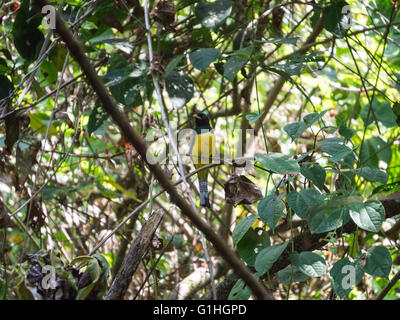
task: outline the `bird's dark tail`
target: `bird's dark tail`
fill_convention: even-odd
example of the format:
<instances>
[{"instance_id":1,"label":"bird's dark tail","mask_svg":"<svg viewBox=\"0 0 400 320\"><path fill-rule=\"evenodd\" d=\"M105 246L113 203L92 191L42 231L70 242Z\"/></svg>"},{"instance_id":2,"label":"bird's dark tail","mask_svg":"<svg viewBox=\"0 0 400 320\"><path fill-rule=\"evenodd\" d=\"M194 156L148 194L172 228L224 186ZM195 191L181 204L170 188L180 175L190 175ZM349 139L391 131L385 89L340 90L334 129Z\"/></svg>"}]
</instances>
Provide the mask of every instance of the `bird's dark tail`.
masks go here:
<instances>
[{"instance_id":1,"label":"bird's dark tail","mask_svg":"<svg viewBox=\"0 0 400 320\"><path fill-rule=\"evenodd\" d=\"M201 180L199 176L198 182L199 180L200 198L200 205L204 207L211 208L208 195L208 188L207 177L205 180Z\"/></svg>"}]
</instances>

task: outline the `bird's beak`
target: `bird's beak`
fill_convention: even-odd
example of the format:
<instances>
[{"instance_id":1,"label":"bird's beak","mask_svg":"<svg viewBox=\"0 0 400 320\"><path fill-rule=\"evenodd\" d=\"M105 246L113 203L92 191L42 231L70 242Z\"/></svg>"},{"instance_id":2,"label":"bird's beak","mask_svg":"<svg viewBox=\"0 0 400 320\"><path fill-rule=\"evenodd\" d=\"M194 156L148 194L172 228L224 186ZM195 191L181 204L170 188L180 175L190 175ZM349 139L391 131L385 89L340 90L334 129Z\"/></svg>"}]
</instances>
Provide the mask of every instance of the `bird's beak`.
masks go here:
<instances>
[{"instance_id":1,"label":"bird's beak","mask_svg":"<svg viewBox=\"0 0 400 320\"><path fill-rule=\"evenodd\" d=\"M200 117L196 114L193 116L197 119L200 119Z\"/></svg>"}]
</instances>

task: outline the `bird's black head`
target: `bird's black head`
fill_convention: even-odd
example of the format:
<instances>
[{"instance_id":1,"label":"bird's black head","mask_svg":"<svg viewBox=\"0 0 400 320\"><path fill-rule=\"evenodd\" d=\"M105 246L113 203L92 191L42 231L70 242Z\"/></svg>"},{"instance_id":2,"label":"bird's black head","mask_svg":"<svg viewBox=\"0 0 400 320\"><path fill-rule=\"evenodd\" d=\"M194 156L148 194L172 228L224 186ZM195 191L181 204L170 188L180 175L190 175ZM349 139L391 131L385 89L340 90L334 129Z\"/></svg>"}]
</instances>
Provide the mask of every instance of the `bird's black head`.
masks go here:
<instances>
[{"instance_id":1,"label":"bird's black head","mask_svg":"<svg viewBox=\"0 0 400 320\"><path fill-rule=\"evenodd\" d=\"M194 115L195 119L196 128L206 128L210 127L209 120L207 116L203 113L199 112Z\"/></svg>"}]
</instances>

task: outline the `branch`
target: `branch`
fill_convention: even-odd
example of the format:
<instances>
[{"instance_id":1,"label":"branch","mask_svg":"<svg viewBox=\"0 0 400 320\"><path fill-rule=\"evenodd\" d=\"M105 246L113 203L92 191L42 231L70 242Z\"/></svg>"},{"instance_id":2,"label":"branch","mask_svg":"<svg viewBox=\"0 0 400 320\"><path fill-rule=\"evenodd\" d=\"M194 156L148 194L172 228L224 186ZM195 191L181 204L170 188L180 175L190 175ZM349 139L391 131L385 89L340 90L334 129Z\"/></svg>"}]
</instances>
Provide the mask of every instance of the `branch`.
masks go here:
<instances>
[{"instance_id":1,"label":"branch","mask_svg":"<svg viewBox=\"0 0 400 320\"><path fill-rule=\"evenodd\" d=\"M375 299L376 300L382 300L390 290L396 283L399 279L400 281L400 271L396 273L396 274L390 281L382 291Z\"/></svg>"},{"instance_id":2,"label":"branch","mask_svg":"<svg viewBox=\"0 0 400 320\"><path fill-rule=\"evenodd\" d=\"M273 298L253 275L235 253L204 219L200 217L187 201L183 199L159 165L150 163L146 160L147 148L145 142L131 126L128 120L118 108L115 102L109 94L103 82L96 72L85 53L81 43L76 40L69 29L67 28L59 14L56 14L56 31L63 40L74 58L78 63L85 74L88 82L96 93L104 109L112 118L128 141L132 144L162 187L166 189L170 196L171 201L178 206L183 214L188 217L197 228L204 233L206 237L215 247L219 253L251 289L255 296L260 299L266 299L271 300ZM35 0L34 2L41 8L49 3L45 0Z\"/></svg>"},{"instance_id":3,"label":"branch","mask_svg":"<svg viewBox=\"0 0 400 320\"><path fill-rule=\"evenodd\" d=\"M126 257L122 266L116 275L107 295L106 300L122 300L131 282L133 274L134 274L140 262L147 252L152 240L154 234L160 223L163 216L163 210L160 209L153 212L142 228L131 247Z\"/></svg>"}]
</instances>

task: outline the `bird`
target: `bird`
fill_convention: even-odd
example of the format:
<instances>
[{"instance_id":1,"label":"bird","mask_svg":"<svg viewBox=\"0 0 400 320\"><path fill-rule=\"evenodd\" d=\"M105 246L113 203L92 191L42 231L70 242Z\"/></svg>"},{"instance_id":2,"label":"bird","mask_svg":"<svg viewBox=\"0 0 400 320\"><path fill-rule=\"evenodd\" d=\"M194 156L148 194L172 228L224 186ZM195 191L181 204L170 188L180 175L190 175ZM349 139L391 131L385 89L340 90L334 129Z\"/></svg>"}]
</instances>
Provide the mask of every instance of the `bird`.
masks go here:
<instances>
[{"instance_id":1,"label":"bird","mask_svg":"<svg viewBox=\"0 0 400 320\"><path fill-rule=\"evenodd\" d=\"M210 124L209 118L203 113L199 112L194 115L195 121L195 134L193 134L191 144L191 156L194 166L196 170L211 163L212 163L212 158L215 154L215 136ZM210 208L210 204L208 194L208 184L207 180L208 176L208 169L198 172L198 179L200 194L200 206Z\"/></svg>"}]
</instances>

